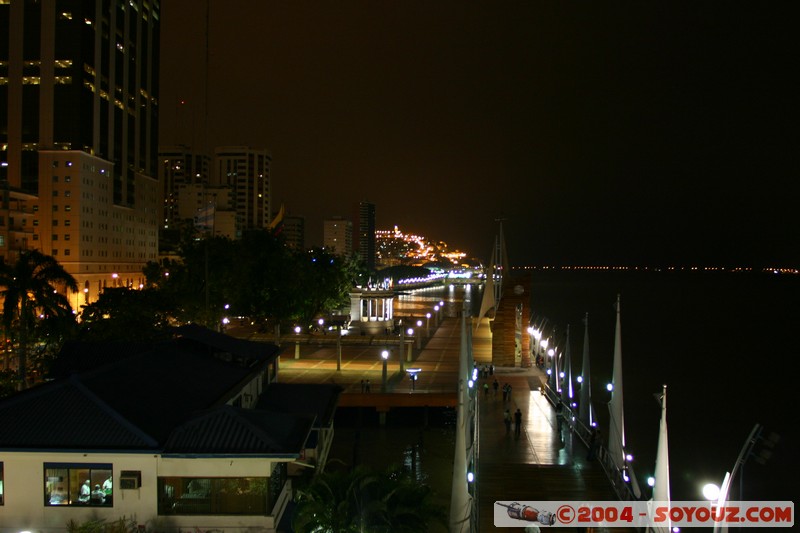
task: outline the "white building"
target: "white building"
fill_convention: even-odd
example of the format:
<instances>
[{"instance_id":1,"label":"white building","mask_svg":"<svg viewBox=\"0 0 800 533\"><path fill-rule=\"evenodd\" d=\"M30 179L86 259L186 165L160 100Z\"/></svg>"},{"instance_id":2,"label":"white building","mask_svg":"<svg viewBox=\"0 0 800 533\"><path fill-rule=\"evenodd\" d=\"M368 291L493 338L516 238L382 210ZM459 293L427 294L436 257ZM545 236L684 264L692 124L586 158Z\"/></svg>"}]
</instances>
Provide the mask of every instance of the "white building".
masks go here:
<instances>
[{"instance_id":1,"label":"white building","mask_svg":"<svg viewBox=\"0 0 800 533\"><path fill-rule=\"evenodd\" d=\"M219 529L229 533L275 533L291 498L291 476L300 464L314 463L323 469L333 435L332 422L341 387L324 385L278 384L279 347L236 339L195 326L178 327L173 341L151 345L119 344L67 344L59 359L56 379L0 400L0 533L37 532L64 532L68 522L82 523L91 519L114 521L124 516L148 531L175 532L192 529Z\"/></svg>"}]
</instances>

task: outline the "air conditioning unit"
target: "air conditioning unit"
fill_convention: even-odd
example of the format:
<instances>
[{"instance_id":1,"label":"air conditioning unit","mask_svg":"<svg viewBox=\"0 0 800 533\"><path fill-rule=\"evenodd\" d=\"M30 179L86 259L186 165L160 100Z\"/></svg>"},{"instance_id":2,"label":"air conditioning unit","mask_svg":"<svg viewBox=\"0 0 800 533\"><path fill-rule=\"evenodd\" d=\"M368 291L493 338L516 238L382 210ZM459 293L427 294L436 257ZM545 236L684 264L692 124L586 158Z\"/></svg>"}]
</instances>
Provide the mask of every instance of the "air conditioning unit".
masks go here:
<instances>
[{"instance_id":1,"label":"air conditioning unit","mask_svg":"<svg viewBox=\"0 0 800 533\"><path fill-rule=\"evenodd\" d=\"M137 476L120 476L120 489L138 489L140 486L140 478Z\"/></svg>"}]
</instances>

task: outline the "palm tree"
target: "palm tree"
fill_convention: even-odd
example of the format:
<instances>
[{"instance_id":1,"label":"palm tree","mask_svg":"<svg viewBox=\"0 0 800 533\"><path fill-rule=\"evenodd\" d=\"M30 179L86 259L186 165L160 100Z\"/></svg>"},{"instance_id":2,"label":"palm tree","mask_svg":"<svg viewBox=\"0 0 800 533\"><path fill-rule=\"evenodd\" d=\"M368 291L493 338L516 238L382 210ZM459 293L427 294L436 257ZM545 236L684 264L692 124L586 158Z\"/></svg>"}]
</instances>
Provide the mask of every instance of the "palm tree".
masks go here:
<instances>
[{"instance_id":1,"label":"palm tree","mask_svg":"<svg viewBox=\"0 0 800 533\"><path fill-rule=\"evenodd\" d=\"M298 489L296 499L297 503L292 522L293 529L299 533L321 533L362 532L377 533L429 531L435 522L446 524L445 510L432 502L432 493L430 487L417 481L408 471L392 466L381 473L361 464L353 468L321 472L311 480L307 486Z\"/></svg>"},{"instance_id":2,"label":"palm tree","mask_svg":"<svg viewBox=\"0 0 800 533\"><path fill-rule=\"evenodd\" d=\"M35 250L22 251L14 265L0 263L0 295L3 299L2 321L7 335L11 334L18 347L19 376L22 388L26 386L26 368L29 342L35 328L37 316L55 317L75 321L67 296L58 292L58 288L77 291L77 281L52 257Z\"/></svg>"}]
</instances>

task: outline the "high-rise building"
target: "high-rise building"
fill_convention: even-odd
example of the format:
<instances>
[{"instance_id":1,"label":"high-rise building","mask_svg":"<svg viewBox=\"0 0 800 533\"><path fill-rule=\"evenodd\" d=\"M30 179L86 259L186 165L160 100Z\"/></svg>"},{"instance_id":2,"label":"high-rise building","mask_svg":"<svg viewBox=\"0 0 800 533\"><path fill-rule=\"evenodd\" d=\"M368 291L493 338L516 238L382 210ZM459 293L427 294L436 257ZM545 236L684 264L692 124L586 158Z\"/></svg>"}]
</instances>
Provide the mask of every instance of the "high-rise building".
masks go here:
<instances>
[{"instance_id":1,"label":"high-rise building","mask_svg":"<svg viewBox=\"0 0 800 533\"><path fill-rule=\"evenodd\" d=\"M187 213L181 213L179 207L180 200L178 192L184 186L196 185L201 187L209 185L210 175L210 158L205 154L196 152L186 146L176 146L174 147L163 147L159 149L158 179L162 185L163 197L162 229L167 230L171 229L183 219L187 218ZM188 217L192 219L196 206Z\"/></svg>"},{"instance_id":2,"label":"high-rise building","mask_svg":"<svg viewBox=\"0 0 800 533\"><path fill-rule=\"evenodd\" d=\"M157 256L161 192L157 179L160 0L58 0L42 1L0 0L0 113L0 257L12 262L21 250L35 248L55 258L80 284L79 292L67 295L74 307L93 299L105 286L136 286L143 281L142 267Z\"/></svg>"},{"instance_id":3,"label":"high-rise building","mask_svg":"<svg viewBox=\"0 0 800 533\"><path fill-rule=\"evenodd\" d=\"M336 217L325 219L323 223L323 246L326 250L338 255L349 255L353 247L353 222L336 215Z\"/></svg>"},{"instance_id":4,"label":"high-rise building","mask_svg":"<svg viewBox=\"0 0 800 533\"><path fill-rule=\"evenodd\" d=\"M375 230L375 204L367 201L363 201L358 204L357 223L356 233L358 240L358 244L357 253L359 258L364 264L367 269L371 271L375 269L376 265Z\"/></svg>"},{"instance_id":5,"label":"high-rise building","mask_svg":"<svg viewBox=\"0 0 800 533\"><path fill-rule=\"evenodd\" d=\"M271 221L271 183L270 178L271 156L267 150L250 148L245 146L234 147L218 147L215 151L214 172L212 176L212 185L221 186L227 186L233 188L234 209L236 213L238 227L240 232L249 229L265 229Z\"/></svg>"},{"instance_id":6,"label":"high-rise building","mask_svg":"<svg viewBox=\"0 0 800 533\"><path fill-rule=\"evenodd\" d=\"M285 239L286 245L295 250L301 251L305 249L305 218L301 216L296 216L286 215L283 220L283 228L282 233Z\"/></svg>"}]
</instances>

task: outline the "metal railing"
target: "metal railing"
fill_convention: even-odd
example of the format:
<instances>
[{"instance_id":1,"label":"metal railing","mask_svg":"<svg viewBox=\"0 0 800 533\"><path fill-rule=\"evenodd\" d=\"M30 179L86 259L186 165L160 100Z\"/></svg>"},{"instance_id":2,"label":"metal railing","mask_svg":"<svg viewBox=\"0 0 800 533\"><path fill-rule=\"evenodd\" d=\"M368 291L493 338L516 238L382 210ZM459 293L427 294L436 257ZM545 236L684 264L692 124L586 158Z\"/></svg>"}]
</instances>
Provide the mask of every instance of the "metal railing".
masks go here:
<instances>
[{"instance_id":1,"label":"metal railing","mask_svg":"<svg viewBox=\"0 0 800 533\"><path fill-rule=\"evenodd\" d=\"M624 501L636 501L640 499L636 497L630 483L624 479L623 471L615 464L606 447L601 443L595 443L595 458L599 463L619 500ZM577 414L546 382L541 389L549 402L559 411L559 404L561 408L561 414L570 431L580 439L588 449L591 445L591 441L593 430L580 420Z\"/></svg>"}]
</instances>

